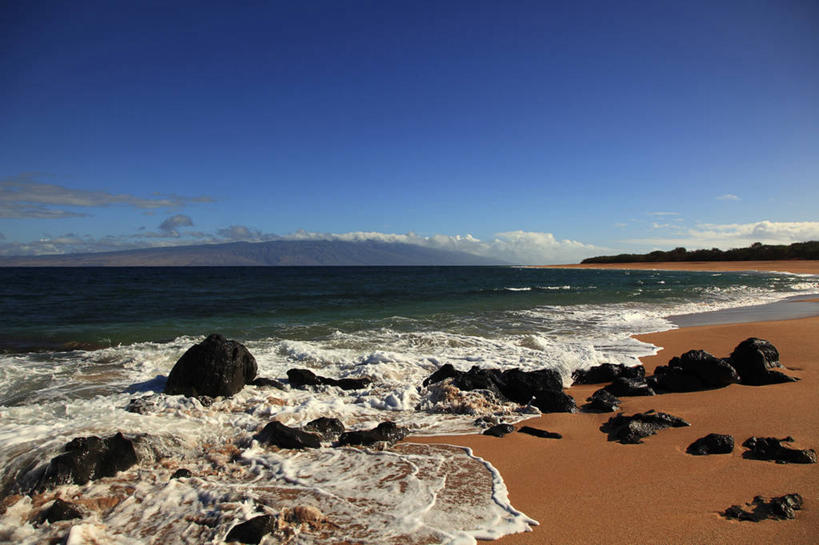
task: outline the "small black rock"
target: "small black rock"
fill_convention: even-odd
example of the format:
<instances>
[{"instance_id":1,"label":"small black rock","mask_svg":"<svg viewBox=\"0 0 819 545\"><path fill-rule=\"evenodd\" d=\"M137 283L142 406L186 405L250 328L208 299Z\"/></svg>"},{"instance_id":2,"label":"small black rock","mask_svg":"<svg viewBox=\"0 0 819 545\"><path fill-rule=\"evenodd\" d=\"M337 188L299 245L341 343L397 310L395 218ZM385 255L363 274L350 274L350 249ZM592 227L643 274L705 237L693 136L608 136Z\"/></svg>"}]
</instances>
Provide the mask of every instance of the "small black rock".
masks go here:
<instances>
[{"instance_id":1,"label":"small black rock","mask_svg":"<svg viewBox=\"0 0 819 545\"><path fill-rule=\"evenodd\" d=\"M74 505L57 497L48 508L41 511L36 517L36 521L39 525L46 521L52 523L59 521L82 518L82 512Z\"/></svg>"},{"instance_id":2,"label":"small black rock","mask_svg":"<svg viewBox=\"0 0 819 545\"><path fill-rule=\"evenodd\" d=\"M800 510L803 505L803 499L800 494L793 493L782 496L773 498L768 502L761 496L755 497L752 502L747 504L748 509L738 505L731 506L721 514L726 518L747 521L757 522L768 519L775 520L781 520L794 519L796 515L795 511Z\"/></svg>"},{"instance_id":3,"label":"small black rock","mask_svg":"<svg viewBox=\"0 0 819 545\"><path fill-rule=\"evenodd\" d=\"M188 478L192 477L192 475L191 471L185 468L181 468L177 470L172 474L171 479Z\"/></svg>"},{"instance_id":4,"label":"small black rock","mask_svg":"<svg viewBox=\"0 0 819 545\"><path fill-rule=\"evenodd\" d=\"M248 520L231 528L225 539L227 541L236 541L248 544L258 544L265 535L274 531L275 518L271 515L261 515Z\"/></svg>"},{"instance_id":5,"label":"small black rock","mask_svg":"<svg viewBox=\"0 0 819 545\"><path fill-rule=\"evenodd\" d=\"M502 437L506 435L515 431L514 425L509 424L498 424L487 429L483 433L483 435L488 435L498 437Z\"/></svg>"},{"instance_id":6,"label":"small black rock","mask_svg":"<svg viewBox=\"0 0 819 545\"><path fill-rule=\"evenodd\" d=\"M391 444L404 438L408 433L408 429L399 427L394 422L383 422L371 430L350 431L342 433L339 439L339 446L352 445L356 445L369 446L381 442L386 442Z\"/></svg>"},{"instance_id":7,"label":"small black rock","mask_svg":"<svg viewBox=\"0 0 819 545\"><path fill-rule=\"evenodd\" d=\"M749 459L764 460L770 460L780 463L789 463L810 464L817 463L817 453L812 449L795 449L782 444L782 443L794 441L792 437L787 437L783 439L778 439L771 437L766 437L758 438L753 436L742 443L742 446L748 449L742 456Z\"/></svg>"},{"instance_id":8,"label":"small black rock","mask_svg":"<svg viewBox=\"0 0 819 545\"><path fill-rule=\"evenodd\" d=\"M317 433L326 441L332 441L346 431L343 424L338 418L320 417L306 424L303 429L310 432Z\"/></svg>"},{"instance_id":9,"label":"small black rock","mask_svg":"<svg viewBox=\"0 0 819 545\"><path fill-rule=\"evenodd\" d=\"M258 433L253 437L261 443L276 446L280 448L290 449L319 448L321 447L319 435L292 428L274 420L269 423Z\"/></svg>"},{"instance_id":10,"label":"small black rock","mask_svg":"<svg viewBox=\"0 0 819 545\"><path fill-rule=\"evenodd\" d=\"M616 397L608 391L604 389L599 389L592 394L587 400L587 404L583 406L583 409L587 411L600 412L614 412L618 410L621 403L620 399Z\"/></svg>"},{"instance_id":11,"label":"small black rock","mask_svg":"<svg viewBox=\"0 0 819 545\"><path fill-rule=\"evenodd\" d=\"M250 382L250 384L259 387L270 387L275 388L281 390L287 390L284 384L277 380L265 377L258 377Z\"/></svg>"},{"instance_id":12,"label":"small black rock","mask_svg":"<svg viewBox=\"0 0 819 545\"><path fill-rule=\"evenodd\" d=\"M734 448L734 440L731 435L727 435L712 433L698 439L689 446L686 452L693 455L727 454L732 452Z\"/></svg>"}]
</instances>

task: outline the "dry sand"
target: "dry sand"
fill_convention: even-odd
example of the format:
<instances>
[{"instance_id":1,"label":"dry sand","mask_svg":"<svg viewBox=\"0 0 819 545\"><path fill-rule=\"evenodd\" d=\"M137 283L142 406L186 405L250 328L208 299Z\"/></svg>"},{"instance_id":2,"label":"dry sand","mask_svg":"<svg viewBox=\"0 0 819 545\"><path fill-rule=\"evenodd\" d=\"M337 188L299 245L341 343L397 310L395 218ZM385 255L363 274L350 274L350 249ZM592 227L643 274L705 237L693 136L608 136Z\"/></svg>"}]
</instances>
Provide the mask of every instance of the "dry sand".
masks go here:
<instances>
[{"instance_id":1,"label":"dry sand","mask_svg":"<svg viewBox=\"0 0 819 545\"><path fill-rule=\"evenodd\" d=\"M787 272L801 274L819 274L819 260L780 260L778 261L734 261L712 262L670 262L636 263L592 264L552 265L543 267L548 268L573 268L606 269L657 270L719 271L744 271L749 270Z\"/></svg>"},{"instance_id":2,"label":"dry sand","mask_svg":"<svg viewBox=\"0 0 819 545\"><path fill-rule=\"evenodd\" d=\"M561 440L542 439L515 432L503 438L484 436L460 436L412 439L421 442L441 442L467 446L494 465L505 479L512 505L541 523L532 531L499 539L499 544L816 544L819 540L819 465L779 464L742 458L742 442L752 435L796 438L794 446L819 450L819 318L686 328L637 337L663 348L658 355L643 359L647 371L690 349L701 349L726 357L739 342L752 336L768 339L780 350L782 362L801 382L757 387L734 385L722 389L692 393L623 398L625 414L657 409L687 419L692 427L665 430L645 439L641 445L624 445L609 441L599 428L612 414L549 414L521 423L561 433ZM792 521L737 522L723 519L718 513L732 505L750 502L756 495L775 496L793 492L803 495L805 506ZM730 455L692 456L684 453L688 444L709 433L733 434L737 447ZM601 385L573 387L567 391L580 403Z\"/></svg>"}]
</instances>

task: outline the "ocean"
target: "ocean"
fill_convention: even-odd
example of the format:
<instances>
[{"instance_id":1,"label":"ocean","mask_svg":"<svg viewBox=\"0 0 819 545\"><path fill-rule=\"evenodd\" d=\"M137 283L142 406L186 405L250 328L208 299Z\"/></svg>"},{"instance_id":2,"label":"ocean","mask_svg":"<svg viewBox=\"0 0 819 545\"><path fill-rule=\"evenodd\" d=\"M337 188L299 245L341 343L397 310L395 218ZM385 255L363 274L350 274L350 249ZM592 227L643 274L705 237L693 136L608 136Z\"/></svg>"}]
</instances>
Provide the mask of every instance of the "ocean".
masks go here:
<instances>
[{"instance_id":1,"label":"ocean","mask_svg":"<svg viewBox=\"0 0 819 545\"><path fill-rule=\"evenodd\" d=\"M280 515L295 506L316 506L327 519L319 525L282 525L271 543L470 544L524 530L537 523L510 505L502 477L493 467L464 448L403 443L384 449L327 448L303 451L265 449L251 439L271 419L296 427L321 416L340 418L348 429L365 429L388 419L421 435L477 433L480 416L511 423L539 414L537 408L505 402L478 392L453 398L422 386L422 380L443 365L557 370L569 387L572 371L606 362L634 364L657 349L630 336L677 327L671 317L775 303L793 297L819 293L818 277L787 274L540 269L509 267L355 267L225 268L96 268L0 269L0 460L3 499L0 517L0 542L31 544L68 537L68 544L221 543L232 526L259 514ZM333 378L370 376L372 386L351 392L325 385L314 389L245 387L239 394L204 406L199 400L161 394L172 366L189 347L215 331L244 344L256 358L260 376L285 381L288 368L305 368ZM85 516L79 520L37 525L32 518L55 494L16 497L14 484L35 473L74 436L107 436L119 432L139 440L140 463L115 477L57 488L56 495L82 505ZM135 398L144 398L142 414L125 410ZM191 470L192 478L169 479L181 467Z\"/></svg>"}]
</instances>

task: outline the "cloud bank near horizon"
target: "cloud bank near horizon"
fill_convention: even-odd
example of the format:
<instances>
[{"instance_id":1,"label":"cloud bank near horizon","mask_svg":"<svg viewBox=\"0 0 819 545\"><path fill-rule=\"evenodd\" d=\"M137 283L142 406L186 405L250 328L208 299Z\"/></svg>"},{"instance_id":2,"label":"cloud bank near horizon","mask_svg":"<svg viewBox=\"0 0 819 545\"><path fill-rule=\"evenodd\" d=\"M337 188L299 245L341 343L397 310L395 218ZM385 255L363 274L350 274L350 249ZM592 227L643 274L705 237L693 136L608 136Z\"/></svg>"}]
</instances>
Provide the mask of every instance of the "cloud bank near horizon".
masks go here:
<instances>
[{"instance_id":1,"label":"cloud bank near horizon","mask_svg":"<svg viewBox=\"0 0 819 545\"><path fill-rule=\"evenodd\" d=\"M712 248L728 249L748 246L757 242L765 244L787 244L812 240L819 240L819 221L793 222L776 222L764 220L759 222L726 224L699 224L692 228L686 229L681 228L674 234L667 236L627 239L625 243L667 249L682 246L689 249Z\"/></svg>"}]
</instances>

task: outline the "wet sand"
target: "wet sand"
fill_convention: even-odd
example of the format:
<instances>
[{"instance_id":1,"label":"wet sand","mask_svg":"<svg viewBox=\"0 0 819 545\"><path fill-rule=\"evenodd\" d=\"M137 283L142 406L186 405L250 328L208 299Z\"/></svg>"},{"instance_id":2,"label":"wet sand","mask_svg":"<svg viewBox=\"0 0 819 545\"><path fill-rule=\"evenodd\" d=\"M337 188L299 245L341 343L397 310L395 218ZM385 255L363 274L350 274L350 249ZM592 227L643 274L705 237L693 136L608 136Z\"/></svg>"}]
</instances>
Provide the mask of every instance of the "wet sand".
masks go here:
<instances>
[{"instance_id":1,"label":"wet sand","mask_svg":"<svg viewBox=\"0 0 819 545\"><path fill-rule=\"evenodd\" d=\"M774 260L770 261L731 261L709 262L702 261L698 262L657 262L635 263L589 264L575 264L542 266L546 268L610 269L623 270L670 270L693 271L765 271L788 272L798 274L819 274L819 260Z\"/></svg>"},{"instance_id":2,"label":"wet sand","mask_svg":"<svg viewBox=\"0 0 819 545\"><path fill-rule=\"evenodd\" d=\"M819 449L819 317L793 320L693 327L639 336L639 340L663 347L657 356L642 358L648 374L672 357L691 349L703 349L719 356L727 356L740 341L752 336L770 340L778 349L789 374L801 378L800 382L757 387L736 385L704 392L623 398L623 411L627 414L655 409L689 420L691 427L664 430L635 446L609 442L599 428L612 414L549 414L521 423L563 434L562 440L542 439L515 432L503 438L476 436L418 438L413 441L465 445L494 465L504 478L512 505L541 523L534 531L503 537L498 544L745 544L815 544L819 535L819 465L779 464L742 458L742 442L752 435L796 438L795 447ZM792 521L737 522L724 519L719 513L733 504L745 504L758 495L775 496L793 492L801 493L806 504ZM729 455L693 456L684 453L689 443L709 433L733 434L737 448ZM579 405L602 384L569 388Z\"/></svg>"}]
</instances>

